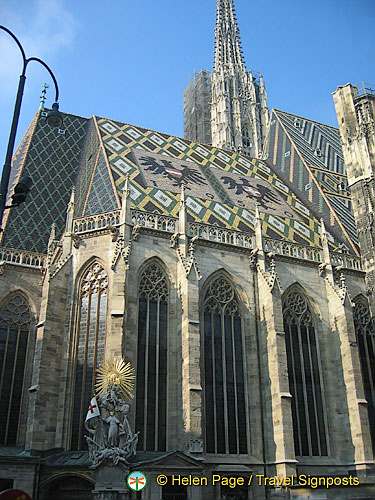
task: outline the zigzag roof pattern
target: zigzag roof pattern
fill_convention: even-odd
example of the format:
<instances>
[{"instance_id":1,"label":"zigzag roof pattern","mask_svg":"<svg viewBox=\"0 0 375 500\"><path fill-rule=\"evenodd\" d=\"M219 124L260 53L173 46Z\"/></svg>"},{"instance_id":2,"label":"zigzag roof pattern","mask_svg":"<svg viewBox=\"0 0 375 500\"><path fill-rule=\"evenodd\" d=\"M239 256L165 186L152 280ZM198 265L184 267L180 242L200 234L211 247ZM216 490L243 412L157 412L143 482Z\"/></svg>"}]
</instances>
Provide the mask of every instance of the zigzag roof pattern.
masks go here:
<instances>
[{"instance_id":1,"label":"zigzag roof pattern","mask_svg":"<svg viewBox=\"0 0 375 500\"><path fill-rule=\"evenodd\" d=\"M343 242L351 250L358 254L358 239L351 201L347 186L347 180L340 139L339 130L333 127L316 122L302 117L274 109L271 114L270 125L266 144L264 157L267 164L290 187L318 219L323 218L326 226L335 237Z\"/></svg>"},{"instance_id":2,"label":"zigzag roof pattern","mask_svg":"<svg viewBox=\"0 0 375 500\"><path fill-rule=\"evenodd\" d=\"M75 217L87 216L118 209L126 178L129 177L132 208L148 212L153 212L178 217L182 185L184 186L188 220L250 233L254 232L254 217L256 202L260 208L264 236L320 247L320 221L283 180L263 161L159 132L96 116L88 119L66 114L63 131L56 131L47 127L39 113L35 122L21 143L22 159L17 175L32 175L34 183L27 202L18 209L12 210L3 237L2 246L45 253L52 223L56 224L57 238L61 235L65 226L66 209L73 183L75 187ZM340 234L336 239L330 235L330 243L334 248L347 239Z\"/></svg>"},{"instance_id":3,"label":"zigzag roof pattern","mask_svg":"<svg viewBox=\"0 0 375 500\"><path fill-rule=\"evenodd\" d=\"M87 119L69 114L64 114L63 129L53 129L45 123L46 112L38 111L21 142L12 161L12 176L8 193L12 193L14 186L21 176L30 176L33 182L27 201L20 206L9 210L5 220L5 225L0 242L3 247L46 253L52 223L55 223L58 237L62 234L65 224L66 209L77 172L82 142L85 135L85 127Z\"/></svg>"},{"instance_id":4,"label":"zigzag roof pattern","mask_svg":"<svg viewBox=\"0 0 375 500\"><path fill-rule=\"evenodd\" d=\"M76 206L75 217L92 215L120 207L120 200L126 177L129 176L132 203L132 207L140 210L178 217L181 188L184 184L188 219L205 223L252 233L254 229L254 217L255 203L259 201L264 235L316 246L320 245L320 223L270 168L261 160L248 158L244 156L155 131L108 119L94 116L85 144L78 175L76 193L85 194L85 200L81 199ZM98 196L104 191L103 181L106 185L106 196ZM336 246L343 240L330 240Z\"/></svg>"}]
</instances>

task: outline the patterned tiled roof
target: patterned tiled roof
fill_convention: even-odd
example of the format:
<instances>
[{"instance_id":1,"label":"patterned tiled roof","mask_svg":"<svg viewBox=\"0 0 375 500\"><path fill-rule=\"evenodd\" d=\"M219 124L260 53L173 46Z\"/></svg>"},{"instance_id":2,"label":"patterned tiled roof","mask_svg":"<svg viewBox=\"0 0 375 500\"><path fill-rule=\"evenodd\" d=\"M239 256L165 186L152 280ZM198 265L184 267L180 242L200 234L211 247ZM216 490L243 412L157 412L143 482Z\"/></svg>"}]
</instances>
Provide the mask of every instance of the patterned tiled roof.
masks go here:
<instances>
[{"instance_id":1,"label":"patterned tiled roof","mask_svg":"<svg viewBox=\"0 0 375 500\"><path fill-rule=\"evenodd\" d=\"M88 185L87 191L79 187L80 192L87 192L85 201L81 200L75 216L86 216L118 208L126 177L129 176L133 208L174 216L178 215L181 186L185 187L186 204L190 220L246 231L253 232L255 202L259 203L263 225L264 235L312 245L319 245L320 223L280 178L264 161L248 158L241 155L158 132L104 118L93 117L95 124L86 140L87 144L97 144L97 151L87 147L86 157L82 155L79 175L79 186ZM83 172L90 167L90 175ZM95 128L99 133L95 137Z\"/></svg>"},{"instance_id":2,"label":"patterned tiled roof","mask_svg":"<svg viewBox=\"0 0 375 500\"><path fill-rule=\"evenodd\" d=\"M327 228L337 239L342 241L351 250L357 252L358 240L350 196L347 187L347 180L339 133L338 129L278 110L272 110L269 131L264 158L268 165L297 195L308 209L318 218L323 218Z\"/></svg>"},{"instance_id":3,"label":"patterned tiled roof","mask_svg":"<svg viewBox=\"0 0 375 500\"><path fill-rule=\"evenodd\" d=\"M57 237L62 234L65 224L66 210L72 186L75 185L75 217L92 215L120 208L120 201L126 178L129 175L132 208L178 217L182 184L185 189L186 206L190 220L252 233L254 229L254 210L257 202L261 213L263 232L265 236L318 246L320 245L320 224L312 203L302 190L295 194L286 180L282 169L276 173L266 162L162 133L96 116L86 119L71 115L65 115L64 132L49 128L38 114L36 120L18 149L23 152L17 159L17 175L29 175L35 180L27 201L20 207L11 211L2 242L3 246L46 253L51 224L56 223ZM336 230L336 239L330 236L333 247L347 240L343 231ZM326 196L319 192L319 203L323 210ZM293 152L294 160L303 165L302 159ZM331 228L336 229L336 219L332 217L334 224ZM308 182L302 177L301 187Z\"/></svg>"},{"instance_id":4,"label":"patterned tiled roof","mask_svg":"<svg viewBox=\"0 0 375 500\"><path fill-rule=\"evenodd\" d=\"M44 253L45 254L52 224L55 222L59 237L64 227L67 206L76 175L79 162L79 156L85 132L86 119L69 114L64 114L63 129L55 129L48 126L43 116L38 112L21 143L13 160L13 178L12 188L21 176L28 176L32 178L33 182L27 201L19 207L10 210L1 241L1 246Z\"/></svg>"}]
</instances>

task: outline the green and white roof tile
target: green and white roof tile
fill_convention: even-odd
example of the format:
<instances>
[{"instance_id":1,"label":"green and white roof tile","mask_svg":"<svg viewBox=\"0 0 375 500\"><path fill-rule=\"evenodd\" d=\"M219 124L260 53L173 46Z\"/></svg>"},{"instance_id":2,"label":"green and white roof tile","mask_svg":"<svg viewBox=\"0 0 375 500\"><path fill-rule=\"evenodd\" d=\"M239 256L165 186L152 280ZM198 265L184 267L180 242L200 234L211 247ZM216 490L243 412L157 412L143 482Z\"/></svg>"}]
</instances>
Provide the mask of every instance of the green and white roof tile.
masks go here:
<instances>
[{"instance_id":1,"label":"green and white roof tile","mask_svg":"<svg viewBox=\"0 0 375 500\"><path fill-rule=\"evenodd\" d=\"M189 220L253 233L255 204L259 204L264 235L299 243L320 246L320 209L316 211L315 202L324 212L327 195L317 190L317 200L312 200L284 178L287 167L277 172L266 162L162 133L104 118L93 116L90 120L67 114L64 120L64 133L46 126L39 112L19 148L22 153L15 157L17 176L30 175L35 182L26 204L11 212L3 235L2 246L46 253L51 223L57 225L57 236L61 235L65 225L66 209L73 184L75 185L75 218L102 213L120 208L122 192L127 175L129 176L132 208L177 217L182 186L184 187ZM352 245L332 214L330 220L335 221L328 228L332 234L330 241L334 248L344 241L350 249ZM293 153L294 161L304 164L297 153ZM303 176L300 183L302 187L308 182ZM311 171L309 182L315 177Z\"/></svg>"},{"instance_id":2,"label":"green and white roof tile","mask_svg":"<svg viewBox=\"0 0 375 500\"><path fill-rule=\"evenodd\" d=\"M117 201L115 208L119 208L122 190L127 176L129 176L133 208L150 212L156 212L177 217L182 183L185 188L186 203L190 219L201 222L253 233L255 204L259 203L265 236L280 238L301 243L319 246L320 223L279 176L263 161L205 145L198 144L181 138L104 118L93 117L100 136L100 149L105 153L110 180L108 184L113 186ZM96 204L93 213L90 208L91 191L95 188L95 180L87 194L87 200L84 204L84 209L76 216L85 216L104 211L105 205ZM340 238L335 242L332 237L331 242L336 245L342 242L344 238ZM81 169L86 161L81 157Z\"/></svg>"},{"instance_id":3,"label":"green and white roof tile","mask_svg":"<svg viewBox=\"0 0 375 500\"><path fill-rule=\"evenodd\" d=\"M336 239L346 244L350 251L358 254L358 239L350 195L347 188L347 179L340 139L339 130L333 127L316 122L278 110L272 110L264 158L268 166L293 190L303 203L318 219L323 218L326 227Z\"/></svg>"}]
</instances>

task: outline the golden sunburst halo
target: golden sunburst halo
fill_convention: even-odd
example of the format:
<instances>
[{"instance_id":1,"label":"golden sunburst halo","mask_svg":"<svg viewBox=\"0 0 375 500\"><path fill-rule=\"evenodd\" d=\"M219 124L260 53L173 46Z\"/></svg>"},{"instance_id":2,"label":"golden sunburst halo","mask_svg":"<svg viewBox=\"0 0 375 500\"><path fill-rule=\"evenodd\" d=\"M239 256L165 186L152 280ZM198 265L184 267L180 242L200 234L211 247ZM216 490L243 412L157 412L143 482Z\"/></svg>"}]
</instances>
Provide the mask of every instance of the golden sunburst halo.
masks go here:
<instances>
[{"instance_id":1,"label":"golden sunburst halo","mask_svg":"<svg viewBox=\"0 0 375 500\"><path fill-rule=\"evenodd\" d=\"M133 398L134 382L135 377L134 373L134 369L129 361L126 365L122 358L118 359L115 359L111 361L106 361L100 365L97 371L97 381L95 385L97 397L98 395L108 392L109 388L116 386L122 395L129 399Z\"/></svg>"}]
</instances>

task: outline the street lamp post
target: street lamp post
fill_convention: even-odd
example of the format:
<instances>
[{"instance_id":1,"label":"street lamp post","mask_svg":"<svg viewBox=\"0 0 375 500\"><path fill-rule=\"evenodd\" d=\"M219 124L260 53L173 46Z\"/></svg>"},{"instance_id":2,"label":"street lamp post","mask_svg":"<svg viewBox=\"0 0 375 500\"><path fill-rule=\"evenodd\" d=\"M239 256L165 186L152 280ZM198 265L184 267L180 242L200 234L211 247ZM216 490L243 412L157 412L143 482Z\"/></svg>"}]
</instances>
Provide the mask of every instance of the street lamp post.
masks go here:
<instances>
[{"instance_id":1,"label":"street lamp post","mask_svg":"<svg viewBox=\"0 0 375 500\"><path fill-rule=\"evenodd\" d=\"M3 171L2 172L0 188L0 233L2 230L1 226L5 208L11 208L5 206L8 188L11 169L11 163L19 118L22 99L26 76L25 74L27 66L30 61L35 61L43 65L49 73L55 85L55 101L52 106L52 110L47 114L46 120L49 125L53 127L61 127L63 120L62 114L58 111L59 106L58 103L59 92L57 82L55 77L48 65L40 59L35 57L27 58L26 57L23 47L15 35L7 28L0 25L0 29L9 34L17 44L21 52L23 60L23 68L22 73L20 76L17 95L14 110L11 128Z\"/></svg>"}]
</instances>

